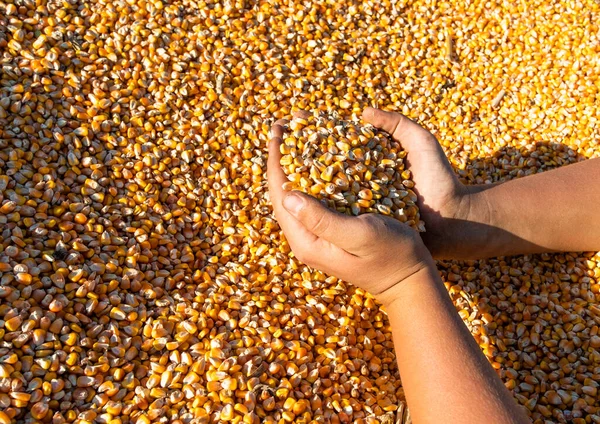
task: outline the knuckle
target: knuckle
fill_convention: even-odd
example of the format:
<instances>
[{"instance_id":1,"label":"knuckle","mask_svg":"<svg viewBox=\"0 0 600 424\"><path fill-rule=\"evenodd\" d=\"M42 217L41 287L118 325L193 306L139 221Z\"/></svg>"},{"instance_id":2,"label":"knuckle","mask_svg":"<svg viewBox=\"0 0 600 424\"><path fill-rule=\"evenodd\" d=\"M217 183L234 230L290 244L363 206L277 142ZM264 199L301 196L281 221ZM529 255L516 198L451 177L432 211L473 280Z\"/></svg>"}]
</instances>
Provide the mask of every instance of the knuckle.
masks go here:
<instances>
[{"instance_id":1,"label":"knuckle","mask_svg":"<svg viewBox=\"0 0 600 424\"><path fill-rule=\"evenodd\" d=\"M376 238L382 231L386 227L381 216L374 214L366 214L358 217L362 222L362 229L363 235L369 238Z\"/></svg>"},{"instance_id":2,"label":"knuckle","mask_svg":"<svg viewBox=\"0 0 600 424\"><path fill-rule=\"evenodd\" d=\"M326 233L330 226L331 222L326 214L321 213L315 215L313 220L314 224L312 226L312 231L315 235L320 236Z\"/></svg>"},{"instance_id":3,"label":"knuckle","mask_svg":"<svg viewBox=\"0 0 600 424\"><path fill-rule=\"evenodd\" d=\"M409 125L408 118L398 113L393 113L392 118L394 120L393 127L390 132L391 135L396 138L401 139L405 133Z\"/></svg>"},{"instance_id":4,"label":"knuckle","mask_svg":"<svg viewBox=\"0 0 600 424\"><path fill-rule=\"evenodd\" d=\"M430 132L424 128L421 128L422 132L422 136L424 140L430 144L439 144L439 143L435 136Z\"/></svg>"},{"instance_id":5,"label":"knuckle","mask_svg":"<svg viewBox=\"0 0 600 424\"><path fill-rule=\"evenodd\" d=\"M363 237L380 240L387 239L397 232L403 225L399 222L392 218L375 214L365 214L363 220L364 224L363 229Z\"/></svg>"}]
</instances>

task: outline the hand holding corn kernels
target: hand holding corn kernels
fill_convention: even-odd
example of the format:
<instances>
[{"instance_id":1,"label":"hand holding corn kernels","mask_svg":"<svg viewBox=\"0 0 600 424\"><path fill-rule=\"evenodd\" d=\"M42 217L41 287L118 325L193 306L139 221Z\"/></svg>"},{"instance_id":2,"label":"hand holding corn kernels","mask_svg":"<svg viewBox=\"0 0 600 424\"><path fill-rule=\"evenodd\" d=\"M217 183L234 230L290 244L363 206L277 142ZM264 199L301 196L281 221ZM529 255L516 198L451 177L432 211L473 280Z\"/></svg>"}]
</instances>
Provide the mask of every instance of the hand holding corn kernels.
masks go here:
<instances>
[{"instance_id":1,"label":"hand holding corn kernels","mask_svg":"<svg viewBox=\"0 0 600 424\"><path fill-rule=\"evenodd\" d=\"M369 175L370 182L378 186L394 182L385 192L388 197L373 199L372 189L359 187L355 189L357 195L343 195L336 189L352 185L347 183L315 185L318 190L312 190L291 172L286 173L282 167L292 165L293 157L289 156L282 160L282 153L289 153L283 139L286 122L279 121L272 126L272 139L269 149L268 177L270 194L276 216L295 255L303 262L350 282L371 292L384 303L392 300L395 284L426 267L433 266L432 258L418 234L412 227L422 229L418 211L414 204L417 195L410 189L415 185L410 181L402 178L411 175L401 169L388 172L373 171L373 178ZM401 115L388 113L369 108L363 115L366 121L392 134L394 144L410 145L411 165L417 172L413 172L413 178L422 182L422 186L430 190L426 198L436 205L427 209L437 214L437 204L444 204L455 191L455 183L459 186L439 146L431 134ZM323 202L298 191L286 191L295 188L303 189L314 195L326 196ZM349 202L351 215L374 211L381 214L369 213L355 217L342 213ZM308 115L300 115L301 125L308 124ZM402 159L406 156L393 153L393 157L400 156L397 166L403 167ZM328 172L326 168L321 170L321 175ZM401 179L396 179L395 175L402 175ZM404 206L408 211L408 217L404 211ZM419 182L414 190L419 190ZM327 190L328 185L334 186Z\"/></svg>"},{"instance_id":2,"label":"hand holding corn kernels","mask_svg":"<svg viewBox=\"0 0 600 424\"><path fill-rule=\"evenodd\" d=\"M440 146L432 134L403 116L369 108L363 114L363 120L391 135L392 140L356 126L365 138L345 138L347 133L326 121L324 136L305 134L324 127L318 120L315 127L305 115L298 116L290 123L280 120L273 125L268 167L269 192L275 215L295 255L303 262L354 284L372 293L385 305L392 329L397 361L412 416L418 422L457 422L524 423L530 422L523 408L519 407L482 353L457 313L427 248L437 255L488 256L525 252L532 253L553 249L564 250L598 247L598 230L578 228L571 236L563 222L590 222L599 208L555 208L555 204L568 205L567 196L574 191L583 199L584 189L600 178L598 160L498 185L463 186L453 172ZM543 214L522 208L518 219L513 213L524 203L538 207ZM427 229L423 239L415 229L422 230L421 216ZM538 226L555 231L534 231ZM591 194L598 202L600 191ZM284 138L285 132L291 129L294 133Z\"/></svg>"}]
</instances>

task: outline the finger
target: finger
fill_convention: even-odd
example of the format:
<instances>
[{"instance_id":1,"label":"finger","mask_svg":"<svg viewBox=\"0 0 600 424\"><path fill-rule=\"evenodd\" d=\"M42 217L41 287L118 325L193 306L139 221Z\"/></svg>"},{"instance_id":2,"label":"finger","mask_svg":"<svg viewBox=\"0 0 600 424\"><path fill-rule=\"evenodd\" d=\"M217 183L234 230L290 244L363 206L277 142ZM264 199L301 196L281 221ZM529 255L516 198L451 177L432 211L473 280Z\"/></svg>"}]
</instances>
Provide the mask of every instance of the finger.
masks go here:
<instances>
[{"instance_id":1,"label":"finger","mask_svg":"<svg viewBox=\"0 0 600 424\"><path fill-rule=\"evenodd\" d=\"M279 221L286 221L293 217L286 212L282 205L282 200L285 194L282 186L288 180L280 164L281 156L280 147L283 141L284 126L287 124L287 120L278 120L271 128L271 137L268 148L267 175L269 194L270 199L273 206L276 217Z\"/></svg>"},{"instance_id":2,"label":"finger","mask_svg":"<svg viewBox=\"0 0 600 424\"><path fill-rule=\"evenodd\" d=\"M348 272L350 268L354 268L356 264L362 259L327 241L321 238L317 238L314 242L309 245L304 245L293 247L292 245L292 250L299 261L312 267L316 268L325 273L348 281L353 275Z\"/></svg>"},{"instance_id":3,"label":"finger","mask_svg":"<svg viewBox=\"0 0 600 424\"><path fill-rule=\"evenodd\" d=\"M402 144L403 148L409 152L417 148L424 151L424 148L430 148L441 151L441 147L435 138L430 132L402 114L394 112L388 112L368 106L363 112L362 116L363 120L384 131L390 134L394 139Z\"/></svg>"},{"instance_id":4,"label":"finger","mask_svg":"<svg viewBox=\"0 0 600 424\"><path fill-rule=\"evenodd\" d=\"M287 123L287 120L279 120L271 126L271 137L268 148L267 176L269 191L269 195L272 203L275 208L280 206L283 193L282 184L287 181L287 179L280 164L281 157L280 146L283 140L284 127Z\"/></svg>"},{"instance_id":5,"label":"finger","mask_svg":"<svg viewBox=\"0 0 600 424\"><path fill-rule=\"evenodd\" d=\"M352 253L356 250L359 243L363 222L357 218L341 214L329 209L316 199L303 193L295 191L284 194L283 202L283 207L307 230L319 238L329 242L348 252Z\"/></svg>"},{"instance_id":6,"label":"finger","mask_svg":"<svg viewBox=\"0 0 600 424\"><path fill-rule=\"evenodd\" d=\"M308 118L311 116L313 116L309 112L301 110L300 110L293 112L292 115L295 118L307 119Z\"/></svg>"},{"instance_id":7,"label":"finger","mask_svg":"<svg viewBox=\"0 0 600 424\"><path fill-rule=\"evenodd\" d=\"M331 270L322 263L323 257L340 264L341 255L347 253L327 241L318 238L318 236L308 230L282 206L282 199L286 196L286 192L282 189L282 184L287 180L279 162L281 156L279 148L281 141L279 129L275 128L272 132L273 137L269 145L269 155L267 167L267 172L270 197L276 218L292 250L300 261L320 269L326 273Z\"/></svg>"},{"instance_id":8,"label":"finger","mask_svg":"<svg viewBox=\"0 0 600 424\"><path fill-rule=\"evenodd\" d=\"M287 119L278 119L278 120L274 122L271 128L271 137L275 136L282 137L287 125L289 124L289 120Z\"/></svg>"},{"instance_id":9,"label":"finger","mask_svg":"<svg viewBox=\"0 0 600 424\"><path fill-rule=\"evenodd\" d=\"M283 183L288 181L280 164L281 155L280 148L284 131L284 127L288 122L284 120L279 120L271 127L271 139L268 146L269 152L267 166L267 176L269 192L269 196L272 204L275 216L293 251L297 251L304 246L311 246L319 238L305 228L282 206L282 201L286 193L282 187Z\"/></svg>"},{"instance_id":10,"label":"finger","mask_svg":"<svg viewBox=\"0 0 600 424\"><path fill-rule=\"evenodd\" d=\"M267 177L270 197L276 218L292 250L300 261L311 265L331 275L335 275L341 278L347 279L351 277L347 269L337 269L336 264L349 264L351 260L356 259L354 255L309 231L302 223L288 212L282 205L282 200L288 193L283 190L282 186L287 179L280 164L281 155L280 149L287 120L279 120L271 127L271 139L268 147L269 151L267 167ZM310 116L306 111L294 117L301 117ZM342 243L351 245L351 240L343 239ZM321 206L317 200L310 198Z\"/></svg>"}]
</instances>

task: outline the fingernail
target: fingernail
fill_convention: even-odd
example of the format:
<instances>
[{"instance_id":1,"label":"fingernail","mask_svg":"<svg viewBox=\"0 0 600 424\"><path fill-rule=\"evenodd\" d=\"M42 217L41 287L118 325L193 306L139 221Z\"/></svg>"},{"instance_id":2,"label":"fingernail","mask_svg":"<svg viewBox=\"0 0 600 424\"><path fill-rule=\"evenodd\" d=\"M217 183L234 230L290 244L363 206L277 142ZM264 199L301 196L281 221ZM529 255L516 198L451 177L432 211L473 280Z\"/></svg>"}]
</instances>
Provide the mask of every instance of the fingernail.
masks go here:
<instances>
[{"instance_id":1,"label":"fingernail","mask_svg":"<svg viewBox=\"0 0 600 424\"><path fill-rule=\"evenodd\" d=\"M305 204L305 200L299 195L294 193L289 193L283 200L283 205L285 209L293 215L296 216L300 210Z\"/></svg>"}]
</instances>

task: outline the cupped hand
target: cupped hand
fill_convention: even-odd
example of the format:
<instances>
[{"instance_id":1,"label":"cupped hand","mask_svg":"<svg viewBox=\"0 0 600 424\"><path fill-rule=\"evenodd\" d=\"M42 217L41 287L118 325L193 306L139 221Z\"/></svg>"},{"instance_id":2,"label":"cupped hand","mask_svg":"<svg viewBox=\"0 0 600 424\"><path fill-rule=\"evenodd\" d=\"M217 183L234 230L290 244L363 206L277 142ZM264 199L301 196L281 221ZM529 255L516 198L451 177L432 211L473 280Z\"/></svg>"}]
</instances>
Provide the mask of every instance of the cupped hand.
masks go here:
<instances>
[{"instance_id":1,"label":"cupped hand","mask_svg":"<svg viewBox=\"0 0 600 424\"><path fill-rule=\"evenodd\" d=\"M364 121L390 134L407 152L406 165L412 174L412 178L415 183L414 190L418 197L417 204L420 210L421 218L425 223L426 232L421 234L426 245L435 258L449 258L455 256L459 247L454 245L451 226L456 222L467 218L469 211L469 188L459 181L438 141L431 133L402 114L384 111L369 107L363 111L362 117Z\"/></svg>"},{"instance_id":2,"label":"cupped hand","mask_svg":"<svg viewBox=\"0 0 600 424\"><path fill-rule=\"evenodd\" d=\"M384 304L391 302L397 295L397 290L401 282L422 270L435 267L433 260L418 233L408 226L392 218L373 214L365 214L357 217L345 215L329 209L316 199L303 193L295 191L284 191L282 186L287 179L280 165L280 150L285 122L277 121L272 127L269 149L268 172L269 195L274 209L275 216L294 254L301 262L361 287L374 295Z\"/></svg>"}]
</instances>

